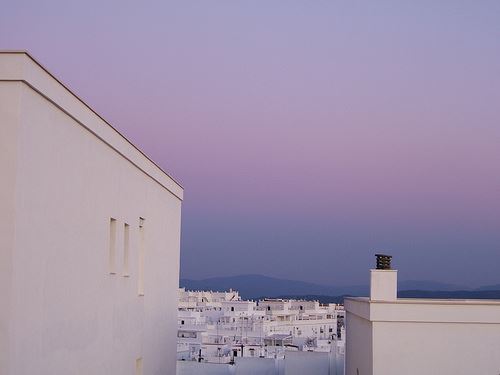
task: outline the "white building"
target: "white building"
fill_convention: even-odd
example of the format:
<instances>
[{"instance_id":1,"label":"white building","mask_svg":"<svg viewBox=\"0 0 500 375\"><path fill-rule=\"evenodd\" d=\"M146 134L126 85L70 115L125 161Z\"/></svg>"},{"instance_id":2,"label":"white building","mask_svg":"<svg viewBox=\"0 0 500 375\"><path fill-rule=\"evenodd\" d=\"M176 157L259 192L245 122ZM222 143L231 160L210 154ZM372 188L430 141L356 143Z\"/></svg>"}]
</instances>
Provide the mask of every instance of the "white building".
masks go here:
<instances>
[{"instance_id":1,"label":"white building","mask_svg":"<svg viewBox=\"0 0 500 375\"><path fill-rule=\"evenodd\" d=\"M179 288L178 307L181 308L209 307L221 307L221 302L226 301L237 301L241 300L238 292L233 290L220 292L208 291L186 291L185 288Z\"/></svg>"},{"instance_id":2,"label":"white building","mask_svg":"<svg viewBox=\"0 0 500 375\"><path fill-rule=\"evenodd\" d=\"M65 374L174 374L176 364L177 308L179 266L180 218L183 189L172 179L51 74L25 53L0 53L0 213L0 293L2 297L0 312L0 375Z\"/></svg>"},{"instance_id":3,"label":"white building","mask_svg":"<svg viewBox=\"0 0 500 375\"><path fill-rule=\"evenodd\" d=\"M500 374L500 301L488 300L459 300L403 299L397 298L397 270L371 270L371 298L349 298L345 299L346 319L346 375L471 375Z\"/></svg>"},{"instance_id":4,"label":"white building","mask_svg":"<svg viewBox=\"0 0 500 375\"><path fill-rule=\"evenodd\" d=\"M320 305L318 301L288 300L274 299L269 299L258 302L258 310L266 313L266 332L274 332L287 333L296 338L295 343L302 343L301 338L307 339L330 340L338 338L337 323L337 318L339 314L343 314L343 307L335 304Z\"/></svg>"},{"instance_id":5,"label":"white building","mask_svg":"<svg viewBox=\"0 0 500 375\"><path fill-rule=\"evenodd\" d=\"M183 373L202 374L214 368L211 364L235 364L237 373L246 373L240 367L254 365L256 369L268 366L273 370L268 374L293 374L296 369L301 368L298 364L312 363L313 369L315 365L327 369L317 374L343 375L344 350L343 329L337 326L339 316L343 323L344 307L335 304L321 305L316 301L306 301L275 299L262 300L257 303L253 301L241 300L237 291L226 292L190 291L181 288L179 292L178 339L178 359ZM200 366L184 362L205 362L208 366ZM245 358L254 358L254 362L248 362ZM280 372L289 366L288 372Z\"/></svg>"}]
</instances>

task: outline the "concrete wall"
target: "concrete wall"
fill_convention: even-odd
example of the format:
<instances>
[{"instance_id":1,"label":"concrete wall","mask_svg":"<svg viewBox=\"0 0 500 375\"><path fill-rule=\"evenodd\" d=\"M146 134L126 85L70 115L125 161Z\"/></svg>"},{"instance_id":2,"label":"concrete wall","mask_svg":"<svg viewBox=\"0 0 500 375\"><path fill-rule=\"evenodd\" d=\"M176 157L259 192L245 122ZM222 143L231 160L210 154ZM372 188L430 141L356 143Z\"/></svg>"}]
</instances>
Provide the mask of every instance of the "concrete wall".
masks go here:
<instances>
[{"instance_id":1,"label":"concrete wall","mask_svg":"<svg viewBox=\"0 0 500 375\"><path fill-rule=\"evenodd\" d=\"M8 213L14 207L15 215L1 215L7 236L0 236L2 265L8 271L1 273L2 323L7 322L7 335L4 327L0 325L0 371L1 375L48 374L136 374L137 361L142 362L143 374L174 374L176 362L177 296L179 264L180 218L182 189L150 161L25 54L0 54L0 116L2 160L0 167L0 175L8 177L9 183L0 185L0 207ZM144 296L139 296L140 242L139 218L144 218ZM110 218L116 219L115 267L110 274ZM129 268L125 271L125 223L129 224ZM15 167L4 161L15 160ZM11 129L17 122L17 132ZM3 142L10 146L6 152ZM12 183L16 186L13 198ZM19 111L13 111L17 102Z\"/></svg>"}]
</instances>

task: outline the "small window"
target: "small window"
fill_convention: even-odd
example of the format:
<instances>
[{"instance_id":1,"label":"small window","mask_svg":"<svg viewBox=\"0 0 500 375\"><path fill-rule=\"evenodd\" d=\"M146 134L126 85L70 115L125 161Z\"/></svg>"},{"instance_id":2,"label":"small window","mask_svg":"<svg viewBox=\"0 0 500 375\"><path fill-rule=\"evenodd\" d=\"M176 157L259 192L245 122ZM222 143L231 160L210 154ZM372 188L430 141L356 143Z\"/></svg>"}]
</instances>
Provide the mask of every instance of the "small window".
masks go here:
<instances>
[{"instance_id":1,"label":"small window","mask_svg":"<svg viewBox=\"0 0 500 375\"><path fill-rule=\"evenodd\" d=\"M144 296L144 274L145 252L145 218L139 218L139 260L138 283L138 296Z\"/></svg>"},{"instance_id":2,"label":"small window","mask_svg":"<svg viewBox=\"0 0 500 375\"><path fill-rule=\"evenodd\" d=\"M234 311L234 307L231 307L231 311Z\"/></svg>"},{"instance_id":3,"label":"small window","mask_svg":"<svg viewBox=\"0 0 500 375\"><path fill-rule=\"evenodd\" d=\"M130 228L129 224L125 223L124 224L124 242L123 247L124 245L123 262L123 275L124 277L128 277L130 275L129 270L129 262L130 240Z\"/></svg>"},{"instance_id":4,"label":"small window","mask_svg":"<svg viewBox=\"0 0 500 375\"><path fill-rule=\"evenodd\" d=\"M143 375L143 361L142 357L136 359L136 375Z\"/></svg>"},{"instance_id":5,"label":"small window","mask_svg":"<svg viewBox=\"0 0 500 375\"><path fill-rule=\"evenodd\" d=\"M183 319L182 321L181 319L181 325L184 325L185 324Z\"/></svg>"},{"instance_id":6,"label":"small window","mask_svg":"<svg viewBox=\"0 0 500 375\"><path fill-rule=\"evenodd\" d=\"M115 274L116 272L115 257L116 259L116 239L117 231L116 224L117 226L116 219L112 218L110 218L109 227L109 273L111 274Z\"/></svg>"}]
</instances>

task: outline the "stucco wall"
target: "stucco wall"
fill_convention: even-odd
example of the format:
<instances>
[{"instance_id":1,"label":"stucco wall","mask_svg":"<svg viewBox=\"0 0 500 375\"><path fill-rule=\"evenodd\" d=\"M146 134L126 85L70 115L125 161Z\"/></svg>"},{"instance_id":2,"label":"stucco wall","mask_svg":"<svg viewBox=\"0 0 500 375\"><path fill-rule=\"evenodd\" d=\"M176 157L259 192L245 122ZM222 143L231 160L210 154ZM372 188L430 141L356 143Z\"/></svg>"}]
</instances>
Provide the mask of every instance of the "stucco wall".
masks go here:
<instances>
[{"instance_id":1,"label":"stucco wall","mask_svg":"<svg viewBox=\"0 0 500 375\"><path fill-rule=\"evenodd\" d=\"M315 374L321 374L325 375L331 373L330 368L330 353L312 352L287 352L285 358L285 374L288 375Z\"/></svg>"},{"instance_id":2,"label":"stucco wall","mask_svg":"<svg viewBox=\"0 0 500 375\"><path fill-rule=\"evenodd\" d=\"M176 361L176 326L181 200L161 183L175 184L166 176L162 176L144 156L121 142L119 133L109 132L107 141L96 136L88 127L108 126L81 107L70 113L60 106L75 99L63 90L54 97L47 97L44 92L37 92L29 82L21 81L15 83L1 83L0 99L20 97L16 151L17 158L15 199L6 199L3 186L0 195L0 205L4 206L6 201L14 203L16 215L12 222L16 230L8 233L15 233L11 266L12 284L1 284L2 296L11 292L11 312L7 322L12 340L8 343L9 371L0 368L2 375L47 374L136 374L136 359L142 358L144 374L174 374ZM144 297L138 294L139 254L139 217L145 218ZM110 217L116 219L116 274L110 274L109 262ZM130 224L129 276L124 276L124 223ZM127 158L112 147L117 144L130 154ZM48 80L47 86L53 83L49 78L35 75L34 82ZM0 109L0 124L4 132L5 111ZM4 334L0 332L0 347L4 346ZM83 113L91 124L82 124ZM5 164L0 164L2 178L6 169ZM145 171L139 167L141 163L151 169ZM153 172L158 174L158 180L150 176ZM2 258L6 254L2 246Z\"/></svg>"},{"instance_id":3,"label":"stucco wall","mask_svg":"<svg viewBox=\"0 0 500 375\"><path fill-rule=\"evenodd\" d=\"M177 367L177 375L235 375L235 366L227 364L200 363L191 361L179 361Z\"/></svg>"},{"instance_id":4,"label":"stucco wall","mask_svg":"<svg viewBox=\"0 0 500 375\"><path fill-rule=\"evenodd\" d=\"M235 365L208 363L200 363L192 361L179 361L177 368L177 375L225 375L223 374L245 375L343 375L343 369L341 368L337 371L333 353L321 352L309 352L287 351L284 358L274 359L270 358L246 357L239 357L235 358Z\"/></svg>"},{"instance_id":5,"label":"stucco wall","mask_svg":"<svg viewBox=\"0 0 500 375\"><path fill-rule=\"evenodd\" d=\"M500 324L472 324L450 323L374 322L374 375L419 375L423 374L434 375L441 375L500 374Z\"/></svg>"},{"instance_id":6,"label":"stucco wall","mask_svg":"<svg viewBox=\"0 0 500 375\"><path fill-rule=\"evenodd\" d=\"M0 374L9 374L9 368L11 344L10 339L10 320L12 305L12 261L15 233L15 199L17 152L17 135L19 123L21 83L17 82L0 82L0 214L0 287L2 302L0 310Z\"/></svg>"},{"instance_id":7,"label":"stucco wall","mask_svg":"<svg viewBox=\"0 0 500 375\"><path fill-rule=\"evenodd\" d=\"M235 361L235 375L284 375L284 370L280 373L277 360L269 358L261 358L241 357L237 357Z\"/></svg>"},{"instance_id":8,"label":"stucco wall","mask_svg":"<svg viewBox=\"0 0 500 375\"><path fill-rule=\"evenodd\" d=\"M372 326L371 322L356 315L346 310L346 326L345 371L345 375L372 375L373 370L372 365L373 352L372 351Z\"/></svg>"}]
</instances>

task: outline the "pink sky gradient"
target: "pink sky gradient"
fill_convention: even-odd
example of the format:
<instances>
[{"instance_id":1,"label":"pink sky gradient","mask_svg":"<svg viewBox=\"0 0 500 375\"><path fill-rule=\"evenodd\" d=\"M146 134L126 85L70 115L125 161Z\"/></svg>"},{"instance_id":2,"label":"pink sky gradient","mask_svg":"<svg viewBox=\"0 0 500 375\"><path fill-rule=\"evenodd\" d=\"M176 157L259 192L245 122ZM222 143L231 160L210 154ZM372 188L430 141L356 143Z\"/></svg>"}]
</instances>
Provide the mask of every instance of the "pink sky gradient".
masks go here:
<instances>
[{"instance_id":1,"label":"pink sky gradient","mask_svg":"<svg viewBox=\"0 0 500 375\"><path fill-rule=\"evenodd\" d=\"M469 285L500 283L500 1L490 1L270 2L230 1L208 2L112 2L22 1L4 1L0 15L0 49L28 49L37 59L184 185L186 190L183 215L182 276L191 278L254 273L325 283L364 283L375 251L392 252L402 279L427 279Z\"/></svg>"}]
</instances>

